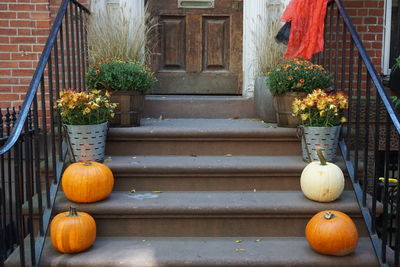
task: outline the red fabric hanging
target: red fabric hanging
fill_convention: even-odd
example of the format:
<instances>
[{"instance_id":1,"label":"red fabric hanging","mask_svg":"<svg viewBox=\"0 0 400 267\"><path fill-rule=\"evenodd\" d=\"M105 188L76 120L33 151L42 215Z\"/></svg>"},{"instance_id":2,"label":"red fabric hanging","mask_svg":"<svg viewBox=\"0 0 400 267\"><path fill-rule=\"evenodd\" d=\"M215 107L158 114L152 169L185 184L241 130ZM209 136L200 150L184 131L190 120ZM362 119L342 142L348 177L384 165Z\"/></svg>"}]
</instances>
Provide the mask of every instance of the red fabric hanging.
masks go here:
<instances>
[{"instance_id":1,"label":"red fabric hanging","mask_svg":"<svg viewBox=\"0 0 400 267\"><path fill-rule=\"evenodd\" d=\"M291 22L291 27L287 51L284 57L291 58L298 58L311 59L313 54L323 51L324 43L324 22L328 0L292 0L287 7L282 15L281 20L285 22Z\"/></svg>"}]
</instances>

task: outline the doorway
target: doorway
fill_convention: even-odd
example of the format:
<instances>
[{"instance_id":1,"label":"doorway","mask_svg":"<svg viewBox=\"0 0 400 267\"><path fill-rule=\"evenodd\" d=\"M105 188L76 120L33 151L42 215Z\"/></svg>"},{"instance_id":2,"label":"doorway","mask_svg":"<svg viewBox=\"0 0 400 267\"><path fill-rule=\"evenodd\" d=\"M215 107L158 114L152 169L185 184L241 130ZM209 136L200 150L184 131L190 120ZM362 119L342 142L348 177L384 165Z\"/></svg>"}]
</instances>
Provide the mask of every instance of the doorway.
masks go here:
<instances>
[{"instance_id":1,"label":"doorway","mask_svg":"<svg viewBox=\"0 0 400 267\"><path fill-rule=\"evenodd\" d=\"M159 23L157 49L152 64L152 68L156 75L158 81L152 93L157 94L228 95L238 95L242 94L243 75L242 71L243 37L243 0L150 0L150 6Z\"/></svg>"}]
</instances>

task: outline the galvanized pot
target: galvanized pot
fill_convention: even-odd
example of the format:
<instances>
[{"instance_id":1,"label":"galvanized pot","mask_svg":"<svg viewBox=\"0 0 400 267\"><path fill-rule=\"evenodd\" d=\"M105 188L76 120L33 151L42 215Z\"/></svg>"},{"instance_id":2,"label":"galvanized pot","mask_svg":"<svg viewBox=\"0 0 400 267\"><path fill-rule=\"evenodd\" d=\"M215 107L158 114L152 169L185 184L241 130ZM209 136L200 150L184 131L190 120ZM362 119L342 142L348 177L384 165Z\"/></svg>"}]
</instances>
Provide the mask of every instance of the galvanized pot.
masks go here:
<instances>
[{"instance_id":1,"label":"galvanized pot","mask_svg":"<svg viewBox=\"0 0 400 267\"><path fill-rule=\"evenodd\" d=\"M69 145L68 145L74 161L101 161L104 159L106 139L107 134L108 130L108 122L104 122L106 123L91 125L65 125L67 136L69 141Z\"/></svg>"},{"instance_id":2,"label":"galvanized pot","mask_svg":"<svg viewBox=\"0 0 400 267\"><path fill-rule=\"evenodd\" d=\"M318 161L319 159L317 153L317 149L323 149L323 154L326 160L331 162L335 160L337 153L337 151L341 126L325 127L321 127L301 126L302 130L301 142L302 150L302 154L303 160L308 161Z\"/></svg>"}]
</instances>

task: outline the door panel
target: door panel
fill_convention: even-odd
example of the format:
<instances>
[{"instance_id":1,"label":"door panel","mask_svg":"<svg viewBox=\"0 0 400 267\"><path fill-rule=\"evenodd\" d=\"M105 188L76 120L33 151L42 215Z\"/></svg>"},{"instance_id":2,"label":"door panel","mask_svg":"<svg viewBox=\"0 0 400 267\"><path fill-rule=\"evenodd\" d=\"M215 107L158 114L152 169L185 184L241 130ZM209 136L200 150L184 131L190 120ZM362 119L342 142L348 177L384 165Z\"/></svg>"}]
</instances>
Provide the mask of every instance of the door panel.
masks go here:
<instances>
[{"instance_id":1,"label":"door panel","mask_svg":"<svg viewBox=\"0 0 400 267\"><path fill-rule=\"evenodd\" d=\"M160 22L163 26L162 28L160 42L161 40L162 59L159 67L159 71L178 70L185 71L186 46L185 48L186 40L185 21L185 17L171 17L165 16L160 18Z\"/></svg>"},{"instance_id":2,"label":"door panel","mask_svg":"<svg viewBox=\"0 0 400 267\"><path fill-rule=\"evenodd\" d=\"M215 8L178 8L178 0L152 0L151 5L152 9L159 18L159 38L158 49L152 67L156 74L158 81L153 91L156 94L240 94L242 85L242 43L243 19L242 2L237 0L215 0Z\"/></svg>"},{"instance_id":3,"label":"door panel","mask_svg":"<svg viewBox=\"0 0 400 267\"><path fill-rule=\"evenodd\" d=\"M229 17L217 18L219 17L203 17L203 63L203 71L229 71L229 56L230 52L229 45L230 45L229 40L229 28L230 24Z\"/></svg>"}]
</instances>

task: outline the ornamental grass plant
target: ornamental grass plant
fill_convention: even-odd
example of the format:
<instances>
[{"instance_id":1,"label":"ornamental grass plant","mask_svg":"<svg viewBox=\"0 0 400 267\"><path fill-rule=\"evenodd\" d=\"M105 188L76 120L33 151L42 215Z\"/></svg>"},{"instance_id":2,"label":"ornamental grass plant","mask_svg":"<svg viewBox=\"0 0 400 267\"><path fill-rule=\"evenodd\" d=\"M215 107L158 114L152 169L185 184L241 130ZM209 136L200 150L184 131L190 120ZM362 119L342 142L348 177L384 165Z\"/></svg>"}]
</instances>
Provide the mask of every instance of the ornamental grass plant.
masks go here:
<instances>
[{"instance_id":1,"label":"ornamental grass plant","mask_svg":"<svg viewBox=\"0 0 400 267\"><path fill-rule=\"evenodd\" d=\"M348 108L348 98L343 92L331 93L327 93L320 89L318 89L309 94L305 98L301 99L296 98L293 102L292 106L293 108L293 116L300 118L302 126L323 127L328 127L337 126L347 121L344 115L345 112Z\"/></svg>"},{"instance_id":2,"label":"ornamental grass plant","mask_svg":"<svg viewBox=\"0 0 400 267\"><path fill-rule=\"evenodd\" d=\"M126 61L145 62L149 60L153 48L157 43L155 30L158 24L155 16L152 16L149 6L146 4L144 12L134 17L128 17L130 6L126 4L122 6L117 6L113 5L113 8L100 8L94 11L87 21L87 34L90 65L108 58L119 58Z\"/></svg>"},{"instance_id":3,"label":"ornamental grass plant","mask_svg":"<svg viewBox=\"0 0 400 267\"><path fill-rule=\"evenodd\" d=\"M56 102L55 107L59 112L63 123L70 125L91 125L104 123L114 116L114 111L117 105L117 104L110 102L110 95L107 91L103 95L101 90L84 91L80 92L70 89L68 90L60 91L60 98Z\"/></svg>"},{"instance_id":4,"label":"ornamental grass plant","mask_svg":"<svg viewBox=\"0 0 400 267\"><path fill-rule=\"evenodd\" d=\"M280 64L269 72L268 75L267 84L273 95L278 95L289 92L303 92L310 93L314 90L319 88L326 89L332 85L332 74L327 71L320 65L314 64L307 60L299 59L294 59L284 63Z\"/></svg>"},{"instance_id":5,"label":"ornamental grass plant","mask_svg":"<svg viewBox=\"0 0 400 267\"><path fill-rule=\"evenodd\" d=\"M93 89L105 89L119 91L135 91L144 92L151 88L155 81L154 73L149 70L149 68L142 64L110 58L96 63L88 70L86 78L88 88Z\"/></svg>"}]
</instances>

